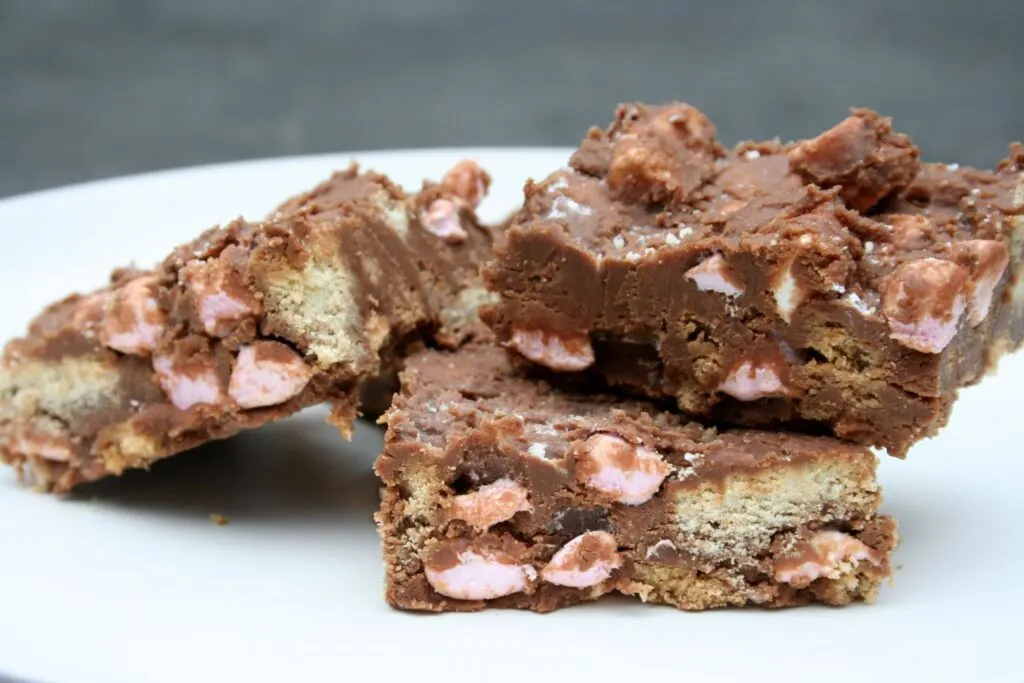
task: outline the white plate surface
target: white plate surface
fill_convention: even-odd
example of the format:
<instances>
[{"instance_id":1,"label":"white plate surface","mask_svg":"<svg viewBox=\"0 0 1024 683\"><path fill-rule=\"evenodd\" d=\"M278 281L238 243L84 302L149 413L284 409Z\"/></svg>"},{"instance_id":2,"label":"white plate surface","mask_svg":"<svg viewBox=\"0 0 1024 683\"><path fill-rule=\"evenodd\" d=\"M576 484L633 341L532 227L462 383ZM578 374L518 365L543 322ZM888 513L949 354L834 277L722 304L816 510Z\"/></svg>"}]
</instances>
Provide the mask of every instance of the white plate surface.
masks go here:
<instances>
[{"instance_id":1,"label":"white plate surface","mask_svg":"<svg viewBox=\"0 0 1024 683\"><path fill-rule=\"evenodd\" d=\"M949 426L940 437L914 447L907 461L884 459L880 470L888 511L900 520L903 542L895 557L895 580L875 605L778 611L730 610L692 614L615 599L545 615L501 610L468 615L422 616L391 611L382 600L382 561L371 516L378 500L371 464L382 439L375 427L361 425L353 445L342 442L317 408L273 426L157 464L151 471L101 483L77 499L64 500L23 491L6 468L0 475L0 672L33 681L102 682L401 680L647 680L656 673L687 681L719 681L1024 680L1024 421L1019 390L1024 383L1024 357L1014 357L982 385L964 391ZM66 293L99 285L115 264L152 265L171 247L211 225L241 214L258 218L285 196L303 190L354 158L412 188L467 155L480 161L497 179L483 213L497 219L520 201L522 182L566 163L568 149L466 149L344 154L208 166L94 183L0 201L0 281L4 302L0 338L19 334L39 306ZM210 523L211 512L229 516L227 527Z\"/></svg>"}]
</instances>

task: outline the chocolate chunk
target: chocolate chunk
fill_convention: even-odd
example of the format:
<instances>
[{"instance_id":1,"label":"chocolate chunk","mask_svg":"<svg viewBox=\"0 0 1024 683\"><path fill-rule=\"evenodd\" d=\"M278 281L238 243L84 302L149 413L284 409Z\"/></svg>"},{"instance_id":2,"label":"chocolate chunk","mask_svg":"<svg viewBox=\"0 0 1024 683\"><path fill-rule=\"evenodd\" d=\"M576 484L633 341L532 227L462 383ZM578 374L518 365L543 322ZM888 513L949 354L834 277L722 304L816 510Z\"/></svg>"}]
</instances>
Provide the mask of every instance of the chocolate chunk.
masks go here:
<instances>
[{"instance_id":1,"label":"chocolate chunk","mask_svg":"<svg viewBox=\"0 0 1024 683\"><path fill-rule=\"evenodd\" d=\"M906 187L917 173L919 151L905 135L892 133L891 120L866 109L853 109L853 115L814 139L805 141L790 150L788 155L791 168L807 181L823 187L839 186L842 199L852 208L859 211L866 211L888 196Z\"/></svg>"}]
</instances>

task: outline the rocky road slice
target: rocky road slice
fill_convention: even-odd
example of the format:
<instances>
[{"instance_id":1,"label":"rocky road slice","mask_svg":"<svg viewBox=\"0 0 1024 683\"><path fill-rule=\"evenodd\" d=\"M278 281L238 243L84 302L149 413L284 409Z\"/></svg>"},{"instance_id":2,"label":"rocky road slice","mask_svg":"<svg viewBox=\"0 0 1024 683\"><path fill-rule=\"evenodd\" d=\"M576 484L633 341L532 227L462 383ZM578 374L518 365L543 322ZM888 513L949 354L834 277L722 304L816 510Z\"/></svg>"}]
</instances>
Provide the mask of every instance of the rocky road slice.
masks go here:
<instances>
[{"instance_id":1,"label":"rocky road slice","mask_svg":"<svg viewBox=\"0 0 1024 683\"><path fill-rule=\"evenodd\" d=\"M897 541L895 521L877 513L882 496L875 478L876 458L866 447L830 438L743 429L724 431L686 419L648 403L607 395L556 390L541 380L516 375L503 348L470 344L455 352L425 351L408 358L400 392L388 414L385 447L375 467L385 486L378 524L385 552L387 601L396 608L429 611L469 611L492 607L524 608L544 612L616 592L689 610L731 606L783 607L815 602L839 605L873 598L890 572L890 553Z\"/></svg>"},{"instance_id":2,"label":"rocky road slice","mask_svg":"<svg viewBox=\"0 0 1024 683\"><path fill-rule=\"evenodd\" d=\"M410 196L382 175L350 168L303 195L288 201L263 222L236 221L210 230L175 251L153 271L116 270L108 286L90 294L71 296L46 308L29 326L28 335L7 343L0 368L0 456L34 486L59 492L131 468L146 468L158 459L274 420L319 403L333 403L332 420L346 433L357 413L361 386L387 375L411 341L423 339L454 347L479 328L475 307L489 297L479 277L479 264L491 254L492 234L476 220L474 209L490 179L477 165L463 161L438 184L426 183L420 193Z\"/></svg>"},{"instance_id":3,"label":"rocky road slice","mask_svg":"<svg viewBox=\"0 0 1024 683\"><path fill-rule=\"evenodd\" d=\"M587 371L644 395L673 398L688 414L753 426L807 425L902 456L916 441L934 434L946 423L959 387L978 382L1004 352L1017 348L1024 335L1024 148L1017 144L994 172L918 161L918 150L884 118L862 109L816 138L788 145L745 143L728 152L715 142L713 125L695 108L679 103L656 107L624 105L609 130L592 130L566 168L526 187L524 205L496 248L496 261L484 274L503 302L484 314L502 341L528 360L559 373Z\"/></svg>"}]
</instances>

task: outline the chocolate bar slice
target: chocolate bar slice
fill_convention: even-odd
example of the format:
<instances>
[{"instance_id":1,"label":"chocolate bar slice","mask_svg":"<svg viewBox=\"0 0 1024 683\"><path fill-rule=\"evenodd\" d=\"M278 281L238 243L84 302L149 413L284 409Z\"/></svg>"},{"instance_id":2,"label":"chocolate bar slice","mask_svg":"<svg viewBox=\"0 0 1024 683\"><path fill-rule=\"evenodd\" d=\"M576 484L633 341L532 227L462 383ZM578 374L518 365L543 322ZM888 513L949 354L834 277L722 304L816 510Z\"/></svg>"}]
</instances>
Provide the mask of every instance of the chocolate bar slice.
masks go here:
<instances>
[{"instance_id":1,"label":"chocolate bar slice","mask_svg":"<svg viewBox=\"0 0 1024 683\"><path fill-rule=\"evenodd\" d=\"M411 340L426 338L443 345L457 345L477 327L476 306L488 296L479 275L479 263L491 254L492 234L476 220L474 209L490 179L477 165L464 161L437 184L429 184L412 197L380 174L349 168L308 193L283 204L266 222L237 221L211 230L177 249L153 271L116 270L107 287L87 295L73 295L46 308L30 325L27 336L7 344L0 368L0 457L38 487L58 492L130 468L146 468L157 460L214 439L224 438L315 404L333 403L332 419L346 433L357 413L359 389L367 382L385 376Z\"/></svg>"},{"instance_id":2,"label":"chocolate bar slice","mask_svg":"<svg viewBox=\"0 0 1024 683\"><path fill-rule=\"evenodd\" d=\"M865 447L825 437L741 429L723 431L688 420L651 403L596 393L576 393L555 389L541 379L517 375L504 349L471 343L455 353L427 349L408 358L400 393L384 419L389 428L375 469L385 484L382 506L376 518L384 546L387 601L396 608L429 611L470 611L492 606L548 611L616 592L689 610L741 605L780 607L819 602L835 605L873 599L890 570L890 553L897 540L895 521L877 513L882 495L875 479L876 457Z\"/></svg>"},{"instance_id":3,"label":"chocolate bar slice","mask_svg":"<svg viewBox=\"0 0 1024 683\"><path fill-rule=\"evenodd\" d=\"M728 151L716 142L714 126L696 109L679 103L656 107L624 105L608 130L591 130L567 167L525 187L525 203L496 250L496 262L484 275L503 301L483 314L504 342L531 361L561 373L587 371L647 396L673 398L687 414L756 427L787 425L820 430L902 456L914 442L935 434L946 422L959 387L975 383L1024 337L1024 146L1017 144L995 172L918 161L918 149L875 112L860 110L816 138L793 144L747 143Z\"/></svg>"}]
</instances>

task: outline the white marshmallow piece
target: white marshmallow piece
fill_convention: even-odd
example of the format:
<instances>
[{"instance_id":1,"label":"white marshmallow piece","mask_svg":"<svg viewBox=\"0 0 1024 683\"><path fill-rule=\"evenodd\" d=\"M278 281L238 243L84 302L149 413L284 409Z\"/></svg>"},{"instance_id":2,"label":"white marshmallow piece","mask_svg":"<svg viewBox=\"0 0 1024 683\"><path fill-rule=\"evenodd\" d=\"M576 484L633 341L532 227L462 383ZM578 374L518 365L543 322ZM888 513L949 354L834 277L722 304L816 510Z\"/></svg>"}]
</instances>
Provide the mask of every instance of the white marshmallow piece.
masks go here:
<instances>
[{"instance_id":1,"label":"white marshmallow piece","mask_svg":"<svg viewBox=\"0 0 1024 683\"><path fill-rule=\"evenodd\" d=\"M671 540L667 539L662 539L650 546L645 553L645 559L650 560L654 558L662 552L674 554L678 552L677 548Z\"/></svg>"},{"instance_id":2,"label":"white marshmallow piece","mask_svg":"<svg viewBox=\"0 0 1024 683\"><path fill-rule=\"evenodd\" d=\"M792 262L790 262L781 273L775 286L772 291L780 317L787 323L791 321L793 313L803 301L804 295L793 275L792 268Z\"/></svg>"},{"instance_id":3,"label":"white marshmallow piece","mask_svg":"<svg viewBox=\"0 0 1024 683\"><path fill-rule=\"evenodd\" d=\"M995 288L1001 278L1001 272L997 274L992 274L984 276L975 282L969 305L969 311L968 320L972 327L976 327L984 321L988 314L991 304Z\"/></svg>"},{"instance_id":4,"label":"white marshmallow piece","mask_svg":"<svg viewBox=\"0 0 1024 683\"><path fill-rule=\"evenodd\" d=\"M565 195L557 195L554 200L545 218L554 220L559 219L564 219L579 216L587 216L593 214L593 208L579 203Z\"/></svg>"},{"instance_id":5,"label":"white marshmallow piece","mask_svg":"<svg viewBox=\"0 0 1024 683\"><path fill-rule=\"evenodd\" d=\"M699 290L717 292L731 298L742 294L744 290L733 283L728 265L723 257L719 254L714 254L686 272L686 277L693 280Z\"/></svg>"}]
</instances>

